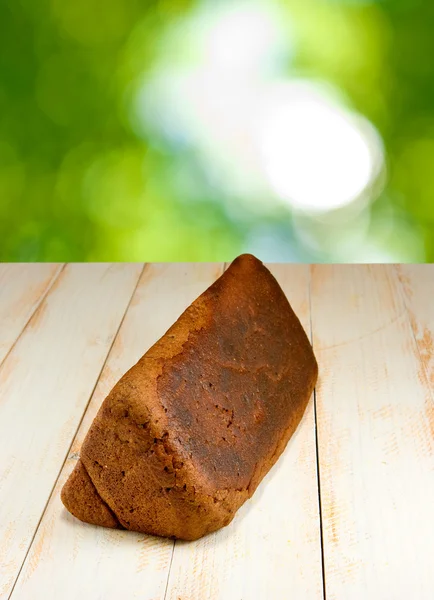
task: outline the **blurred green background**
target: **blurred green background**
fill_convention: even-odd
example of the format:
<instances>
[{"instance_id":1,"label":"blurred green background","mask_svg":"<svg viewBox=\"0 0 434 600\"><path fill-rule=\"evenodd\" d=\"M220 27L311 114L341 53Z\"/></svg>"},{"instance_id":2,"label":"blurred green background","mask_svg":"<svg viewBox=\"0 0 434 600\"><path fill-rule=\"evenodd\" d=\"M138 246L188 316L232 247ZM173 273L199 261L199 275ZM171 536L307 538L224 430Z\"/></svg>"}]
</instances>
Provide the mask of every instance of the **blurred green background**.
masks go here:
<instances>
[{"instance_id":1,"label":"blurred green background","mask_svg":"<svg viewBox=\"0 0 434 600\"><path fill-rule=\"evenodd\" d=\"M0 259L4 261L134 261L229 260L242 251L252 252L263 260L319 262L428 262L434 260L434 81L432 63L434 55L434 3L419 0L282 0L214 1L160 0L3 0L0 6Z\"/></svg>"}]
</instances>

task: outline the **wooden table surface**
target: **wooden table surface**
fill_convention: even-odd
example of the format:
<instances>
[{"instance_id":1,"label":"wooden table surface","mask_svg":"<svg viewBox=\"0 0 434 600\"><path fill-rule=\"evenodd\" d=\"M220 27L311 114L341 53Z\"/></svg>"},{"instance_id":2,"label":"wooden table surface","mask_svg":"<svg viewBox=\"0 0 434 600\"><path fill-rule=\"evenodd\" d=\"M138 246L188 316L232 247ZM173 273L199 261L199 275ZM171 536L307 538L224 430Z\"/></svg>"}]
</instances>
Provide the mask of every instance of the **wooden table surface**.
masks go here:
<instances>
[{"instance_id":1,"label":"wooden table surface","mask_svg":"<svg viewBox=\"0 0 434 600\"><path fill-rule=\"evenodd\" d=\"M312 341L320 369L319 383L301 424L278 462L229 527L195 542L175 542L125 531L106 530L81 523L65 511L58 495L76 461L84 437L104 397L120 377L162 335L188 304L222 273L225 264L70 264L0 265L0 597L16 600L52 599L241 600L311 600L429 600L434 599L434 266L340 266L270 265Z\"/></svg>"}]
</instances>

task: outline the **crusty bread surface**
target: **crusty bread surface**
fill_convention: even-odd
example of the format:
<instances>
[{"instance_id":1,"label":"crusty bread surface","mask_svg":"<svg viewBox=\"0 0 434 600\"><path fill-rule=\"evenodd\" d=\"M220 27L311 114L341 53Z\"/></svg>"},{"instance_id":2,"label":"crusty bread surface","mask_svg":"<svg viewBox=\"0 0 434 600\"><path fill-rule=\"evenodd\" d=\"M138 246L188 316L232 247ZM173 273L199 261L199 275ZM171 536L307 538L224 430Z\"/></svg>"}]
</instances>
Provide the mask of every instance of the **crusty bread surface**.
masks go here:
<instances>
[{"instance_id":1,"label":"crusty bread surface","mask_svg":"<svg viewBox=\"0 0 434 600\"><path fill-rule=\"evenodd\" d=\"M229 524L240 506L252 495L260 482L279 457L300 421L316 383L318 369L310 342L279 285L265 266L251 255L242 255L236 259L220 278L193 302L161 339L120 379L103 403L85 439L77 465L63 488L61 498L66 508L79 519L97 525L122 528L168 537L193 540Z\"/></svg>"}]
</instances>

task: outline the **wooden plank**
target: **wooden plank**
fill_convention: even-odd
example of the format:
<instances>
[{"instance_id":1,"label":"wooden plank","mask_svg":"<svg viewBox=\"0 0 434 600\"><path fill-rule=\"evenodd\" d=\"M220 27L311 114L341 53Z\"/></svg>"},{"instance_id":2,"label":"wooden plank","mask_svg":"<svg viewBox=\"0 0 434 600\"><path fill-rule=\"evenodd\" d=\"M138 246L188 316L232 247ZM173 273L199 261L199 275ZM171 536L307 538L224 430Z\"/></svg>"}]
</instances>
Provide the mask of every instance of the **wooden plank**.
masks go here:
<instances>
[{"instance_id":1,"label":"wooden plank","mask_svg":"<svg viewBox=\"0 0 434 600\"><path fill-rule=\"evenodd\" d=\"M0 368L0 598L6 598L10 592L64 459L142 269L142 265L75 264L65 268L31 319L24 332Z\"/></svg>"},{"instance_id":2,"label":"wooden plank","mask_svg":"<svg viewBox=\"0 0 434 600\"><path fill-rule=\"evenodd\" d=\"M396 265L398 275L404 294L405 301L410 317L412 327L420 353L421 359L431 387L431 393L434 389L434 264L424 265ZM433 414L433 424L434 422L434 412Z\"/></svg>"},{"instance_id":3,"label":"wooden plank","mask_svg":"<svg viewBox=\"0 0 434 600\"><path fill-rule=\"evenodd\" d=\"M312 281L312 322L315 352L319 361L320 377L317 392L317 414L326 593L327 600L378 598L382 599L413 598L427 600L433 598L434 576L431 551L434 535L432 501L434 497L434 454L432 400L394 269L378 266L314 266Z\"/></svg>"},{"instance_id":4,"label":"wooden plank","mask_svg":"<svg viewBox=\"0 0 434 600\"><path fill-rule=\"evenodd\" d=\"M222 273L222 265L214 264L179 265L150 265L146 267L109 356L73 445L50 500L12 596L13 600L22 599L44 599L48 597L68 599L87 598L116 599L123 598L158 599L164 596L174 541L123 531L114 531L84 524L73 518L63 507L60 500L61 488L72 470L83 440L104 398L116 382L167 329L188 305Z\"/></svg>"},{"instance_id":5,"label":"wooden plank","mask_svg":"<svg viewBox=\"0 0 434 600\"><path fill-rule=\"evenodd\" d=\"M63 265L59 264L39 264L1 263L0 269L0 364L1 364L39 304L52 283L59 273Z\"/></svg>"},{"instance_id":6,"label":"wooden plank","mask_svg":"<svg viewBox=\"0 0 434 600\"><path fill-rule=\"evenodd\" d=\"M319 518L314 417L312 400L302 422L278 462L258 488L252 499L243 506L229 526L196 542L176 542L166 599L175 600L181 598L191 600L250 600L270 598L302 598L306 600L322 598L321 548ZM308 267L300 265L275 265L270 267L287 295L290 302L306 330L310 333L308 292L309 278Z\"/></svg>"}]
</instances>

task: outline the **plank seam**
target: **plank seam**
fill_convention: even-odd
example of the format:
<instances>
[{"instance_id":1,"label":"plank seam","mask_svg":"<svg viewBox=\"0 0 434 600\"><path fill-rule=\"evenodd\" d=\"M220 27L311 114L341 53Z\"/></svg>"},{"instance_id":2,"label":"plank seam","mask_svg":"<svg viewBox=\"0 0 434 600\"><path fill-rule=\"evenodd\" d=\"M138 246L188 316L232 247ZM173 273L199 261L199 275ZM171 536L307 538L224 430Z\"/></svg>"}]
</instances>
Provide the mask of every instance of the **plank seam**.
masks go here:
<instances>
[{"instance_id":1,"label":"plank seam","mask_svg":"<svg viewBox=\"0 0 434 600\"><path fill-rule=\"evenodd\" d=\"M314 409L315 446L316 455L318 498L318 504L319 510L321 553L322 585L323 599L326 600L326 582L325 569L324 546L324 540L322 508L321 487L320 465L319 458L319 447L318 424L317 405L316 386L313 391ZM312 303L311 299L312 281L312 264L309 270L309 290L308 288L309 304L310 332L311 343L313 349L313 337L312 314Z\"/></svg>"},{"instance_id":2,"label":"plank seam","mask_svg":"<svg viewBox=\"0 0 434 600\"><path fill-rule=\"evenodd\" d=\"M36 303L33 311L32 311L20 332L0 363L0 369L6 361L14 349L20 339L27 328L30 322L39 309L44 300L47 298L51 290L54 285L59 279L65 268L67 263L59 263L61 266L51 279L47 287L41 295L39 299Z\"/></svg>"},{"instance_id":3,"label":"plank seam","mask_svg":"<svg viewBox=\"0 0 434 600\"><path fill-rule=\"evenodd\" d=\"M46 511L66 462L70 454L72 447L97 386L101 376L123 323L137 289L139 283L146 268L147 264L144 264L130 298L126 306L126 308L117 328L100 370L83 411L81 418L75 431L71 438L71 442L68 448L64 459L61 465L48 496L40 517L33 533L19 570L15 579L7 600L11 600L13 594L18 581L41 524Z\"/></svg>"},{"instance_id":4,"label":"plank seam","mask_svg":"<svg viewBox=\"0 0 434 600\"><path fill-rule=\"evenodd\" d=\"M176 540L174 540L172 547L172 551L171 556L168 573L165 590L164 596L164 600L166 600L166 596L167 596L170 578L172 564L175 550Z\"/></svg>"}]
</instances>

